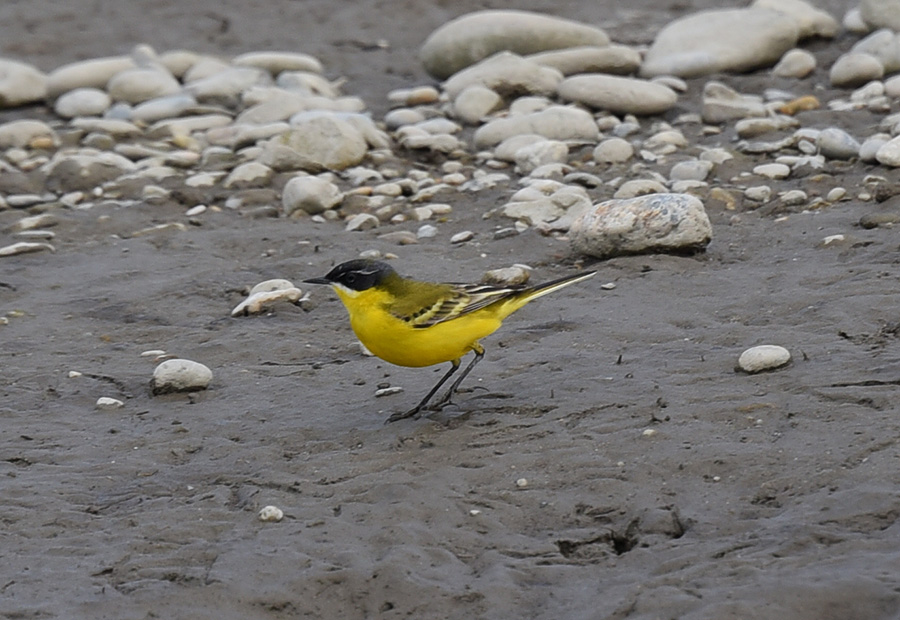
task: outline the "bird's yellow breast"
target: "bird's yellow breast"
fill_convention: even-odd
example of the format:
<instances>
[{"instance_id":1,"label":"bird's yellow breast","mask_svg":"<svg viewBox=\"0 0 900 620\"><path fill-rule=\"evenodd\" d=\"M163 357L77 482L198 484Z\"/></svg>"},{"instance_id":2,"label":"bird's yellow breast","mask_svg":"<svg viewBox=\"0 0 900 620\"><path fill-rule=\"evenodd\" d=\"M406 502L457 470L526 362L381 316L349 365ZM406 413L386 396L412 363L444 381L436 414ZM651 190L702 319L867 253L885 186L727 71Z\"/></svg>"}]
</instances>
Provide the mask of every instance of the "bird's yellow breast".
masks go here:
<instances>
[{"instance_id":1,"label":"bird's yellow breast","mask_svg":"<svg viewBox=\"0 0 900 620\"><path fill-rule=\"evenodd\" d=\"M411 367L422 367L459 359L468 353L479 339L491 334L500 327L502 318L500 312L489 307L477 312L461 316L426 327L416 327L394 316L387 311L391 298L388 292L374 288L359 292L336 287L337 293L347 309L352 329L361 342L376 356L393 364Z\"/></svg>"}]
</instances>

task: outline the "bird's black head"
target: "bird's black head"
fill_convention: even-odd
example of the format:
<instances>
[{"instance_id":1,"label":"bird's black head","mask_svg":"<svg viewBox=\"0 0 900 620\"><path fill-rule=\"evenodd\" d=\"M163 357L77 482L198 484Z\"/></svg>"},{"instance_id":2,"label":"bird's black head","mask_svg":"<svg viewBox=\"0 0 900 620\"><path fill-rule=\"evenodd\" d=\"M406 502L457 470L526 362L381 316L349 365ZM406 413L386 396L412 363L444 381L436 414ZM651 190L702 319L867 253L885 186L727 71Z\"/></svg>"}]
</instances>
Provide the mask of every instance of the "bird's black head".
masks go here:
<instances>
[{"instance_id":1,"label":"bird's black head","mask_svg":"<svg viewBox=\"0 0 900 620\"><path fill-rule=\"evenodd\" d=\"M323 277L304 280L308 283L341 285L346 288L360 292L381 284L387 278L396 274L395 270L386 263L369 259L356 259L341 264L335 267Z\"/></svg>"}]
</instances>

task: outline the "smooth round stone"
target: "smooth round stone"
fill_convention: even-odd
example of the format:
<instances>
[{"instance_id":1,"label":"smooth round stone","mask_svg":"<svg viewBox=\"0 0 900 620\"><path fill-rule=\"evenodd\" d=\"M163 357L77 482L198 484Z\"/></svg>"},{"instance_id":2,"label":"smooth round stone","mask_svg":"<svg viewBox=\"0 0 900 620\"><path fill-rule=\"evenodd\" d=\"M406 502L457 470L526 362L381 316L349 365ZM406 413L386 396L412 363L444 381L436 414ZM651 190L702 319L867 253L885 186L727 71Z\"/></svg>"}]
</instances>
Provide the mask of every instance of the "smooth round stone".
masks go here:
<instances>
[{"instance_id":1,"label":"smooth round stone","mask_svg":"<svg viewBox=\"0 0 900 620\"><path fill-rule=\"evenodd\" d=\"M789 166L779 163L770 163L768 164L762 164L758 165L753 168L753 174L773 179L786 179L790 174L791 170Z\"/></svg>"},{"instance_id":2,"label":"smooth round stone","mask_svg":"<svg viewBox=\"0 0 900 620\"><path fill-rule=\"evenodd\" d=\"M139 136L142 132L140 128L132 122L123 120L103 118L89 118L81 117L73 119L70 123L71 127L82 130L86 132L94 132L106 134L114 138L119 139L129 138Z\"/></svg>"},{"instance_id":3,"label":"smooth round stone","mask_svg":"<svg viewBox=\"0 0 900 620\"><path fill-rule=\"evenodd\" d=\"M830 202L836 202L842 200L847 194L847 190L843 187L835 187L830 190L826 196L826 200Z\"/></svg>"},{"instance_id":4,"label":"smooth round stone","mask_svg":"<svg viewBox=\"0 0 900 620\"><path fill-rule=\"evenodd\" d=\"M177 78L181 79L194 64L196 64L201 57L197 52L183 50L170 50L160 54L158 60L171 74Z\"/></svg>"},{"instance_id":5,"label":"smooth round stone","mask_svg":"<svg viewBox=\"0 0 900 620\"><path fill-rule=\"evenodd\" d=\"M622 163L631 159L634 154L634 148L631 143L621 138L613 137L604 140L597 145L593 152L593 158L595 162L605 164Z\"/></svg>"},{"instance_id":6,"label":"smooth round stone","mask_svg":"<svg viewBox=\"0 0 900 620\"><path fill-rule=\"evenodd\" d=\"M207 388L213 377L211 370L203 364L188 359L171 359L163 362L155 368L151 383L153 395L175 392L186 392L202 390Z\"/></svg>"},{"instance_id":7,"label":"smooth round stone","mask_svg":"<svg viewBox=\"0 0 900 620\"><path fill-rule=\"evenodd\" d=\"M900 167L900 136L897 136L881 145L876 152L875 158L880 164L892 167Z\"/></svg>"},{"instance_id":8,"label":"smooth round stone","mask_svg":"<svg viewBox=\"0 0 900 620\"><path fill-rule=\"evenodd\" d=\"M732 120L754 117L765 117L768 113L767 109L761 99L757 97L743 95L721 82L711 81L704 86L702 104L702 120L707 123L720 123Z\"/></svg>"},{"instance_id":9,"label":"smooth round stone","mask_svg":"<svg viewBox=\"0 0 900 620\"><path fill-rule=\"evenodd\" d=\"M134 106L131 113L132 120L150 123L169 118L178 117L197 106L197 100L191 95L187 93L178 93L173 95L151 99Z\"/></svg>"},{"instance_id":10,"label":"smooth round stone","mask_svg":"<svg viewBox=\"0 0 900 620\"><path fill-rule=\"evenodd\" d=\"M258 187L266 186L272 178L274 171L269 167L258 162L253 161L241 164L234 168L223 183L223 187L227 189Z\"/></svg>"},{"instance_id":11,"label":"smooth round stone","mask_svg":"<svg viewBox=\"0 0 900 620\"><path fill-rule=\"evenodd\" d=\"M571 140L596 141L600 133L592 115L584 110L572 107L560 106L552 106L535 113L492 120L478 129L474 135L474 141L477 148L489 148L514 135L530 133L537 134L549 139L558 140Z\"/></svg>"},{"instance_id":12,"label":"smooth round stone","mask_svg":"<svg viewBox=\"0 0 900 620\"><path fill-rule=\"evenodd\" d=\"M524 147L548 140L544 137L536 134L521 134L512 136L506 139L495 148L493 154L495 158L503 161L514 162L516 158L516 153Z\"/></svg>"},{"instance_id":13,"label":"smooth round stone","mask_svg":"<svg viewBox=\"0 0 900 620\"><path fill-rule=\"evenodd\" d=\"M752 7L771 9L791 17L800 25L800 38L804 39L815 36L827 38L831 38L837 35L840 29L840 23L826 11L814 7L813 3L809 3L803 0L754 0Z\"/></svg>"},{"instance_id":14,"label":"smooth round stone","mask_svg":"<svg viewBox=\"0 0 900 620\"><path fill-rule=\"evenodd\" d=\"M666 251L703 250L712 238L712 229L702 202L696 197L686 194L652 194L624 200L616 199L603 202L588 209L574 221L569 231L570 242L574 251L599 258L627 254Z\"/></svg>"},{"instance_id":15,"label":"smooth round stone","mask_svg":"<svg viewBox=\"0 0 900 620\"><path fill-rule=\"evenodd\" d=\"M859 142L845 131L839 128L834 127L830 127L820 131L817 142L821 154L827 158L832 159L847 160L853 158L858 157L861 146Z\"/></svg>"},{"instance_id":16,"label":"smooth round stone","mask_svg":"<svg viewBox=\"0 0 900 620\"><path fill-rule=\"evenodd\" d=\"M862 161L869 163L873 163L877 162L877 151L892 138L889 134L879 133L867 138L860 147L859 152L859 156Z\"/></svg>"},{"instance_id":17,"label":"smooth round stone","mask_svg":"<svg viewBox=\"0 0 900 620\"><path fill-rule=\"evenodd\" d=\"M0 125L0 149L17 148L26 148L36 141L46 139L51 141L51 143L55 143L57 139L55 131L46 123L42 121L32 120L17 120L8 122Z\"/></svg>"},{"instance_id":18,"label":"smooth round stone","mask_svg":"<svg viewBox=\"0 0 900 620\"><path fill-rule=\"evenodd\" d=\"M778 368L787 364L791 359L791 354L786 348L775 345L760 345L748 349L743 352L738 359L738 367L742 370L748 373L756 373L767 370Z\"/></svg>"},{"instance_id":19,"label":"smooth round stone","mask_svg":"<svg viewBox=\"0 0 900 620\"><path fill-rule=\"evenodd\" d=\"M289 216L296 212L300 212L312 215L328 210L339 204L343 196L339 188L331 182L320 177L312 176L295 176L287 182L282 193L282 207L285 215Z\"/></svg>"},{"instance_id":20,"label":"smooth round stone","mask_svg":"<svg viewBox=\"0 0 900 620\"><path fill-rule=\"evenodd\" d=\"M852 52L842 55L832 66L829 73L831 85L837 87L854 87L862 85L870 81L882 79L884 72L884 67L877 58L867 53Z\"/></svg>"},{"instance_id":21,"label":"smooth round stone","mask_svg":"<svg viewBox=\"0 0 900 620\"><path fill-rule=\"evenodd\" d=\"M299 123L287 132L268 141L259 160L277 170L296 168L311 170L324 169L341 170L360 164L369 149L365 138L351 123L334 116L318 116Z\"/></svg>"},{"instance_id":22,"label":"smooth round stone","mask_svg":"<svg viewBox=\"0 0 900 620\"><path fill-rule=\"evenodd\" d=\"M107 91L113 100L136 104L153 99L176 94L180 91L182 85L170 74L161 70L137 68L119 72L112 77L107 84Z\"/></svg>"},{"instance_id":23,"label":"smooth round stone","mask_svg":"<svg viewBox=\"0 0 900 620\"><path fill-rule=\"evenodd\" d=\"M538 168L547 164L558 163L564 163L567 161L569 152L568 146L562 141L550 140L542 140L522 147L515 152L515 159L516 165L520 172L528 174L534 171Z\"/></svg>"},{"instance_id":24,"label":"smooth round stone","mask_svg":"<svg viewBox=\"0 0 900 620\"><path fill-rule=\"evenodd\" d=\"M802 190L795 189L783 192L779 197L782 204L786 206L799 206L805 204L808 200L808 194Z\"/></svg>"},{"instance_id":25,"label":"smooth round stone","mask_svg":"<svg viewBox=\"0 0 900 620\"><path fill-rule=\"evenodd\" d=\"M230 101L236 99L253 86L262 85L266 86L271 85L272 78L268 73L261 69L254 67L230 67L198 79L188 80L190 73L185 78L186 82L184 88L199 101Z\"/></svg>"},{"instance_id":26,"label":"smooth round stone","mask_svg":"<svg viewBox=\"0 0 900 620\"><path fill-rule=\"evenodd\" d=\"M744 197L753 202L766 202L772 197L772 188L768 186L763 185L761 186L757 186L749 187L744 190Z\"/></svg>"},{"instance_id":27,"label":"smooth round stone","mask_svg":"<svg viewBox=\"0 0 900 620\"><path fill-rule=\"evenodd\" d=\"M231 60L235 66L246 66L262 68L274 76L284 71L306 71L320 74L324 71L321 62L314 57L306 54L293 52L253 52L240 55Z\"/></svg>"},{"instance_id":28,"label":"smooth round stone","mask_svg":"<svg viewBox=\"0 0 900 620\"><path fill-rule=\"evenodd\" d=\"M558 70L543 66L508 51L501 51L455 74L444 83L444 91L453 100L465 89L474 85L481 85L497 92L553 96L563 77Z\"/></svg>"},{"instance_id":29,"label":"smooth round stone","mask_svg":"<svg viewBox=\"0 0 900 620\"><path fill-rule=\"evenodd\" d=\"M395 130L401 127L409 125L414 125L422 121L426 118L423 112L419 110L407 108L400 108L389 111L384 117L385 126L390 130Z\"/></svg>"},{"instance_id":30,"label":"smooth round stone","mask_svg":"<svg viewBox=\"0 0 900 620\"><path fill-rule=\"evenodd\" d=\"M185 71L181 77L182 82L186 84L211 77L219 73L227 71L234 67L222 58L210 56L199 56L189 68ZM269 78L270 76L266 73Z\"/></svg>"},{"instance_id":31,"label":"smooth round stone","mask_svg":"<svg viewBox=\"0 0 900 620\"><path fill-rule=\"evenodd\" d=\"M672 108L677 102L677 94L666 86L653 82L634 78L597 74L575 75L565 79L558 85L558 94L562 99L579 103L595 109L602 109L615 113L642 115L660 114Z\"/></svg>"},{"instance_id":32,"label":"smooth round stone","mask_svg":"<svg viewBox=\"0 0 900 620\"><path fill-rule=\"evenodd\" d=\"M885 28L870 34L859 41L851 48L851 52L865 53L877 58L884 68L885 73L893 73L900 70L900 38L897 33L892 30Z\"/></svg>"},{"instance_id":33,"label":"smooth round stone","mask_svg":"<svg viewBox=\"0 0 900 620\"><path fill-rule=\"evenodd\" d=\"M66 118L73 118L83 116L101 116L110 106L113 100L105 91L94 88L79 88L61 95L54 104L54 111L60 116Z\"/></svg>"},{"instance_id":34,"label":"smooth round stone","mask_svg":"<svg viewBox=\"0 0 900 620\"><path fill-rule=\"evenodd\" d=\"M48 79L46 75L31 65L5 59L0 59L0 107L15 107L39 101L46 97L48 90Z\"/></svg>"},{"instance_id":35,"label":"smooth round stone","mask_svg":"<svg viewBox=\"0 0 900 620\"><path fill-rule=\"evenodd\" d=\"M59 67L48 74L47 81L48 97L55 98L61 94L82 87L105 88L112 77L120 72L136 67L132 58L126 56L93 59L72 63Z\"/></svg>"},{"instance_id":36,"label":"smooth round stone","mask_svg":"<svg viewBox=\"0 0 900 620\"><path fill-rule=\"evenodd\" d=\"M455 116L464 122L474 125L479 123L489 114L502 106L503 98L493 90L479 84L474 84L463 89L453 101L453 111Z\"/></svg>"},{"instance_id":37,"label":"smooth round stone","mask_svg":"<svg viewBox=\"0 0 900 620\"><path fill-rule=\"evenodd\" d=\"M649 137L643 144L643 148L655 152L665 151L672 152L676 149L687 147L690 143L680 130L668 129L656 133Z\"/></svg>"},{"instance_id":38,"label":"smooth round stone","mask_svg":"<svg viewBox=\"0 0 900 620\"><path fill-rule=\"evenodd\" d=\"M690 160L675 164L670 171L669 176L672 181L703 181L708 177L714 166L713 162L698 160Z\"/></svg>"},{"instance_id":39,"label":"smooth round stone","mask_svg":"<svg viewBox=\"0 0 900 620\"><path fill-rule=\"evenodd\" d=\"M514 10L486 10L466 14L443 25L430 34L420 49L420 57L427 72L437 79L444 79L473 64L499 51L507 50L520 54L531 54L549 50L589 45L602 47L609 44L609 37L601 29L571 20L530 12Z\"/></svg>"},{"instance_id":40,"label":"smooth round stone","mask_svg":"<svg viewBox=\"0 0 900 620\"><path fill-rule=\"evenodd\" d=\"M283 71L276 76L275 85L286 90L301 92L308 95L320 95L324 97L334 99L340 97L340 90L335 83L330 82L323 76L317 73L306 71Z\"/></svg>"},{"instance_id":41,"label":"smooth round stone","mask_svg":"<svg viewBox=\"0 0 900 620\"><path fill-rule=\"evenodd\" d=\"M379 226L380 223L378 219L375 215L368 213L358 213L348 219L345 226L345 230L350 232L355 231L361 231L370 230Z\"/></svg>"},{"instance_id":42,"label":"smooth round stone","mask_svg":"<svg viewBox=\"0 0 900 620\"><path fill-rule=\"evenodd\" d=\"M635 49L620 45L609 45L604 47L584 46L555 50L529 55L526 59L544 66L550 67L558 70L565 76L588 73L599 73L619 75L629 75L637 72L640 66L641 58L640 53Z\"/></svg>"},{"instance_id":43,"label":"smooth round stone","mask_svg":"<svg viewBox=\"0 0 900 620\"><path fill-rule=\"evenodd\" d=\"M900 32L900 0L861 0L860 5L860 10L862 18L870 27L881 28L888 28L896 32Z\"/></svg>"},{"instance_id":44,"label":"smooth round stone","mask_svg":"<svg viewBox=\"0 0 900 620\"><path fill-rule=\"evenodd\" d=\"M667 188L660 182L654 179L632 179L624 183L618 188L614 194L614 198L619 199L630 199L651 194L663 194L667 192Z\"/></svg>"},{"instance_id":45,"label":"smooth round stone","mask_svg":"<svg viewBox=\"0 0 900 620\"><path fill-rule=\"evenodd\" d=\"M697 77L718 72L744 72L773 65L790 49L796 46L800 33L798 21L788 19L781 13L768 9L746 8L742 9L720 9L699 11L671 22L661 30L645 56L640 73L643 78L669 74L684 78Z\"/></svg>"},{"instance_id":46,"label":"smooth round stone","mask_svg":"<svg viewBox=\"0 0 900 620\"><path fill-rule=\"evenodd\" d=\"M807 76L815 70L817 63L815 56L809 52L805 50L795 48L785 53L773 69L773 75L785 78L795 78L799 79Z\"/></svg>"},{"instance_id":47,"label":"smooth round stone","mask_svg":"<svg viewBox=\"0 0 900 620\"><path fill-rule=\"evenodd\" d=\"M95 409L102 411L115 411L124 407L124 402L115 398L107 397L99 397L95 405Z\"/></svg>"}]
</instances>

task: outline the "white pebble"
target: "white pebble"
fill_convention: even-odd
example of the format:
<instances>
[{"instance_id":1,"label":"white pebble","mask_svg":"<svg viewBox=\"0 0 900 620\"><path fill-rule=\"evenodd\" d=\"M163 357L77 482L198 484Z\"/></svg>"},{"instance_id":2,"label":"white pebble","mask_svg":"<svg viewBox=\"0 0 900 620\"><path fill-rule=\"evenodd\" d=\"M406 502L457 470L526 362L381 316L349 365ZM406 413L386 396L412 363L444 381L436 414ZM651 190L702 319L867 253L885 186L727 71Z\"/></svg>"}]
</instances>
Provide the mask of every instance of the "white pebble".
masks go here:
<instances>
[{"instance_id":1,"label":"white pebble","mask_svg":"<svg viewBox=\"0 0 900 620\"><path fill-rule=\"evenodd\" d=\"M653 429L645 429L642 433L643 438L644 437L651 437L655 436L658 432L657 430Z\"/></svg>"},{"instance_id":2,"label":"white pebble","mask_svg":"<svg viewBox=\"0 0 900 620\"><path fill-rule=\"evenodd\" d=\"M375 397L381 397L403 392L403 388L398 386L389 386L391 387L381 388L375 391Z\"/></svg>"},{"instance_id":3,"label":"white pebble","mask_svg":"<svg viewBox=\"0 0 900 620\"><path fill-rule=\"evenodd\" d=\"M78 371L72 370L68 372L68 378L78 378L82 376L84 374Z\"/></svg>"},{"instance_id":4,"label":"white pebble","mask_svg":"<svg viewBox=\"0 0 900 620\"><path fill-rule=\"evenodd\" d=\"M451 244L456 244L463 243L469 241L474 238L474 232L466 230L468 231L462 231L453 235L450 240Z\"/></svg>"},{"instance_id":5,"label":"white pebble","mask_svg":"<svg viewBox=\"0 0 900 620\"><path fill-rule=\"evenodd\" d=\"M283 519L284 515L283 511L277 507L272 505L264 506L259 512L258 515L259 520L265 522L279 522Z\"/></svg>"},{"instance_id":6,"label":"white pebble","mask_svg":"<svg viewBox=\"0 0 900 620\"><path fill-rule=\"evenodd\" d=\"M738 365L741 370L750 373L755 373L784 366L791 360L791 354L786 348L775 345L759 345L746 350L741 354L738 360Z\"/></svg>"},{"instance_id":7,"label":"white pebble","mask_svg":"<svg viewBox=\"0 0 900 620\"><path fill-rule=\"evenodd\" d=\"M106 411L111 411L116 410L123 407L124 403L120 400L114 398L108 397L100 397L97 401L95 406L97 410Z\"/></svg>"},{"instance_id":8,"label":"white pebble","mask_svg":"<svg viewBox=\"0 0 900 620\"><path fill-rule=\"evenodd\" d=\"M516 486L519 488L525 488L528 486L529 482L526 478L520 478L516 480Z\"/></svg>"}]
</instances>

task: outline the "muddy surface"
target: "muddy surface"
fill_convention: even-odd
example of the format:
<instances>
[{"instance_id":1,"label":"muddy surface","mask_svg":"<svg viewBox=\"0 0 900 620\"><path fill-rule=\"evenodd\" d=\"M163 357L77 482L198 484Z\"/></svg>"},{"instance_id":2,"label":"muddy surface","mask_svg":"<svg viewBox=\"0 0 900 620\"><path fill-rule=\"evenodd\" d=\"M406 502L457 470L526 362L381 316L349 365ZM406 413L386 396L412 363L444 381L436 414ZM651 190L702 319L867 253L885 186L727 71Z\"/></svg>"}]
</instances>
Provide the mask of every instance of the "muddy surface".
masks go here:
<instances>
[{"instance_id":1,"label":"muddy surface","mask_svg":"<svg viewBox=\"0 0 900 620\"><path fill-rule=\"evenodd\" d=\"M433 241L400 248L375 239L379 231L346 234L338 224L246 218L232 211L208 212L186 231L131 237L136 229L185 219L183 205L59 211L55 252L1 259L0 308L10 324L0 327L0 475L2 479L0 613L3 618L488 618L739 618L858 619L895 618L900 612L900 412L898 235L894 228L860 228L860 216L893 206L849 199L811 212L708 206L715 236L706 254L637 256L591 263L570 255L566 242L532 233L494 241L492 231L505 223L481 217L509 195L503 190L450 197L454 212ZM291 49L314 54L377 114L389 89L427 82L414 59L415 47L439 24L482 3L248 1L189 8L194 2L8 2L1 7L2 53L48 69L71 60L125 52L136 42L225 54L264 49ZM446 368L402 369L360 354L339 301L323 288L303 308L287 305L259 317L230 318L245 288L267 278L311 278L368 248L397 253L396 269L421 279L476 281L486 269L526 262L538 281L571 273L583 262L599 276L528 305L483 343L488 351L453 408L429 418L384 425L386 416L414 405ZM597 23L621 43L649 42L662 23L714 2L647 2L519 4ZM214 383L202 394L150 397L151 349L162 349L212 367ZM895 188L898 173L852 162L785 183L821 195L839 185L855 196L873 173ZM733 371L741 350L767 342L790 348L794 361L778 371L751 376ZM880 117L816 111L802 123L873 133ZM848 35L812 44L821 62L853 44ZM744 92L761 92L768 78L763 74L725 78ZM269 503L285 510L282 523L261 523L256 512ZM674 115L699 108L699 80ZM118 412L96 411L100 395L126 401ZM825 80L822 70L793 87L802 94ZM452 233L476 231L475 241L450 247ZM382 383L404 387L400 394L374 399ZM0 228L23 215L0 211ZM723 187L737 170L718 171ZM828 7L838 17L847 8L834 1Z\"/></svg>"}]
</instances>

